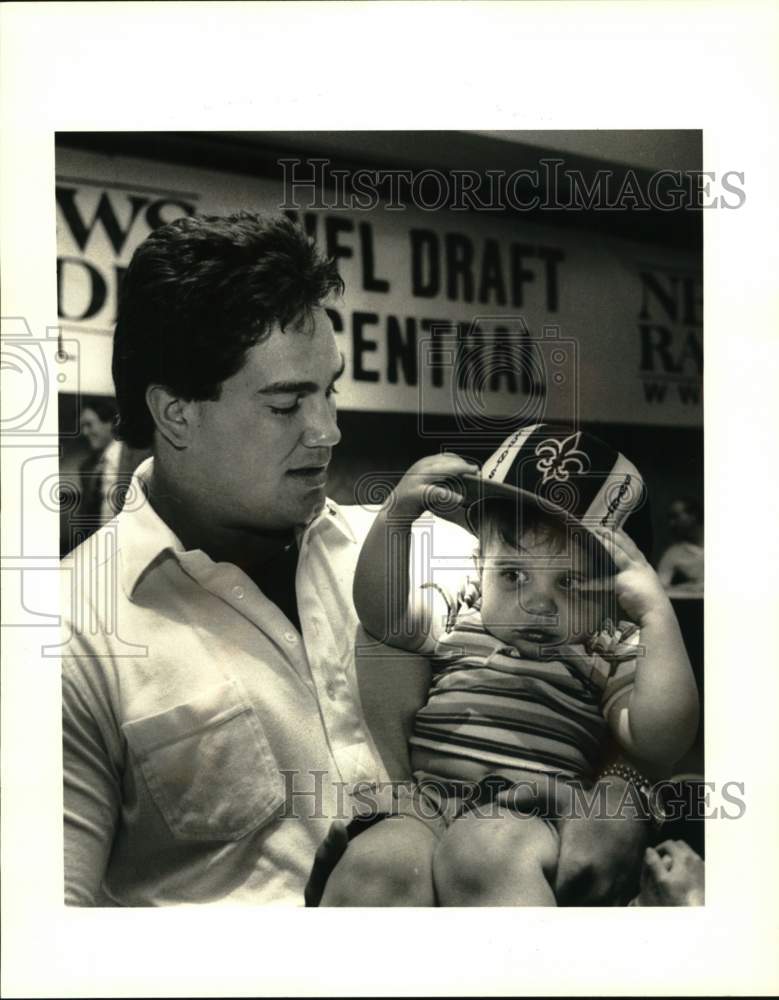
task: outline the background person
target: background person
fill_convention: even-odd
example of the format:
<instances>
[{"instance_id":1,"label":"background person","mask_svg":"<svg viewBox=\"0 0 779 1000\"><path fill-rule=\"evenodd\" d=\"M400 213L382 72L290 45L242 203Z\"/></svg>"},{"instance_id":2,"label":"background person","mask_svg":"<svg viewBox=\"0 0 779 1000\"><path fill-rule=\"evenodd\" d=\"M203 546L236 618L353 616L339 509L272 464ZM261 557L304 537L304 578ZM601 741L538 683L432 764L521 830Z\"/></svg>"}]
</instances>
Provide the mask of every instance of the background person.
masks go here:
<instances>
[{"instance_id":1,"label":"background person","mask_svg":"<svg viewBox=\"0 0 779 1000\"><path fill-rule=\"evenodd\" d=\"M120 508L115 488L120 468L122 446L113 433L117 411L113 401L96 398L84 398L79 423L81 435L89 446L91 454L79 467L82 489L79 516L94 519L95 529L110 520Z\"/></svg>"},{"instance_id":2,"label":"background person","mask_svg":"<svg viewBox=\"0 0 779 1000\"><path fill-rule=\"evenodd\" d=\"M680 498L671 503L668 513L668 524L674 540L659 560L657 570L659 578L671 596L703 596L704 583L703 510L699 502L691 498Z\"/></svg>"}]
</instances>

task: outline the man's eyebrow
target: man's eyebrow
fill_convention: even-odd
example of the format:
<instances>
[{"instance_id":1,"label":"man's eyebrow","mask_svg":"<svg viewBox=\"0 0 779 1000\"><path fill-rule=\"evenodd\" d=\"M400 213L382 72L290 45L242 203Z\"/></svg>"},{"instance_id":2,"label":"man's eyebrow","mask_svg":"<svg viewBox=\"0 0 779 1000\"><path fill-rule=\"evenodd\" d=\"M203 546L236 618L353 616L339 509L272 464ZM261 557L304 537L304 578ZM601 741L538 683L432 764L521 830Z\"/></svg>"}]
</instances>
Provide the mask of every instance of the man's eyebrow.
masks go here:
<instances>
[{"instance_id":1,"label":"man's eyebrow","mask_svg":"<svg viewBox=\"0 0 779 1000\"><path fill-rule=\"evenodd\" d=\"M321 387L318 383L310 381L279 381L257 390L258 394L268 395L283 394L303 394L316 392ZM345 369L345 357L341 353L341 362L339 367L328 384L329 385L336 381L343 373Z\"/></svg>"}]
</instances>

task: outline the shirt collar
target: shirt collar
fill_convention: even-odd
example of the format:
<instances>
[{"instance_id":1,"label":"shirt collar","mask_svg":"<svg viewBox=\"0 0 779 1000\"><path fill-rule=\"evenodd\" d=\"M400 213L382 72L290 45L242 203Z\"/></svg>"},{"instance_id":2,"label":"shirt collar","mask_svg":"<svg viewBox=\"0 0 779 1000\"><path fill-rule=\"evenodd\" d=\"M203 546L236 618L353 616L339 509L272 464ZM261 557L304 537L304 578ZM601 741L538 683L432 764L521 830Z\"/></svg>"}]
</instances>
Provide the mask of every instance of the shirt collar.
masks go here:
<instances>
[{"instance_id":1,"label":"shirt collar","mask_svg":"<svg viewBox=\"0 0 779 1000\"><path fill-rule=\"evenodd\" d=\"M135 470L125 504L117 519L119 538L119 549L123 587L127 596L131 597L141 577L148 567L164 552L184 553L184 546L167 524L155 511L148 499L148 485L153 472L153 457L142 462Z\"/></svg>"},{"instance_id":2,"label":"shirt collar","mask_svg":"<svg viewBox=\"0 0 779 1000\"><path fill-rule=\"evenodd\" d=\"M122 450L122 445L120 441L114 438L108 445L104 451L104 455L116 456L118 458Z\"/></svg>"},{"instance_id":3,"label":"shirt collar","mask_svg":"<svg viewBox=\"0 0 779 1000\"><path fill-rule=\"evenodd\" d=\"M312 532L327 528L332 528L336 530L349 541L356 544L357 540L349 522L338 504L328 498L322 511L301 533Z\"/></svg>"},{"instance_id":4,"label":"shirt collar","mask_svg":"<svg viewBox=\"0 0 779 1000\"><path fill-rule=\"evenodd\" d=\"M118 516L119 544L123 587L127 596L131 597L142 575L161 554L169 551L177 557L186 551L182 543L166 523L156 512L148 500L148 484L152 476L154 459L150 457L140 464L133 475L132 484L122 511ZM308 525L296 533L299 543L305 533L314 533L321 530L334 529L351 542L356 544L357 540L347 519L338 504L328 498L321 513Z\"/></svg>"}]
</instances>

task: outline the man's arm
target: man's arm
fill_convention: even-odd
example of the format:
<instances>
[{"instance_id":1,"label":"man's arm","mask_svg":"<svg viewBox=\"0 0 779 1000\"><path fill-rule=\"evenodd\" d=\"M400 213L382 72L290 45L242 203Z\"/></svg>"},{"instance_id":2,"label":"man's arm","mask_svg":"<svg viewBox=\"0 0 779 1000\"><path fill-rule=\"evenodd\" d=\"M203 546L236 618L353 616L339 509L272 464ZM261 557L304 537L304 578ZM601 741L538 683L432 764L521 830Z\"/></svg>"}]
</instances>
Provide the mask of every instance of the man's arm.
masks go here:
<instances>
[{"instance_id":1,"label":"man's arm","mask_svg":"<svg viewBox=\"0 0 779 1000\"><path fill-rule=\"evenodd\" d=\"M649 782L667 776L667 772L627 757L614 739L610 738L606 743L601 761L600 774L593 787L579 797L571 814L559 822L561 846L555 889L560 906L624 906L637 895L644 853L653 835L652 819L640 794L628 778L620 775L635 772L646 776Z\"/></svg>"},{"instance_id":2,"label":"man's arm","mask_svg":"<svg viewBox=\"0 0 779 1000\"><path fill-rule=\"evenodd\" d=\"M571 814L559 822L561 848L555 888L561 906L625 906L637 895L645 849L657 833L648 803L637 787L638 782L630 777L632 771L649 785L669 775L668 770L650 762L629 758L612 736L607 739L601 759L599 775L593 787L579 797Z\"/></svg>"},{"instance_id":3,"label":"man's arm","mask_svg":"<svg viewBox=\"0 0 779 1000\"><path fill-rule=\"evenodd\" d=\"M559 821L560 852L554 889L559 906L624 906L635 896L638 890L642 859L651 835L651 825L648 818L636 816L632 810L625 810L625 815L615 819L629 792L626 780L610 775L602 784L598 783L578 801L581 813Z\"/></svg>"},{"instance_id":4,"label":"man's arm","mask_svg":"<svg viewBox=\"0 0 779 1000\"><path fill-rule=\"evenodd\" d=\"M326 836L317 849L307 883L304 890L305 907L318 907L324 894L328 879L348 847L349 837L345 826L340 820L334 820Z\"/></svg>"},{"instance_id":5,"label":"man's arm","mask_svg":"<svg viewBox=\"0 0 779 1000\"><path fill-rule=\"evenodd\" d=\"M84 675L68 657L63 662L62 688L63 702L64 847L65 905L86 906L107 905L101 887L111 850L121 801L120 778L109 754L104 735L97 721L99 714Z\"/></svg>"}]
</instances>

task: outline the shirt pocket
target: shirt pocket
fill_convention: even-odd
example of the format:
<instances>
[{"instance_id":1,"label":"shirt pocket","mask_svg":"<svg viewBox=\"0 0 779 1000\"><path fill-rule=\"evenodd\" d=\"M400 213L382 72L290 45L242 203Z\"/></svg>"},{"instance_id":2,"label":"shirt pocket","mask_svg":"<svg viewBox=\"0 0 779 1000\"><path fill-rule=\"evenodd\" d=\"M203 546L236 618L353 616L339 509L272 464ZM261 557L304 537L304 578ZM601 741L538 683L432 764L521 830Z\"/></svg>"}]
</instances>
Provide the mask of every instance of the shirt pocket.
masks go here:
<instances>
[{"instance_id":1,"label":"shirt pocket","mask_svg":"<svg viewBox=\"0 0 779 1000\"><path fill-rule=\"evenodd\" d=\"M271 817L283 801L282 778L258 716L234 683L228 682L209 689L194 699L154 715L125 723L122 728L151 795L175 837L189 840L235 841L257 829Z\"/></svg>"}]
</instances>

